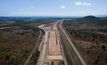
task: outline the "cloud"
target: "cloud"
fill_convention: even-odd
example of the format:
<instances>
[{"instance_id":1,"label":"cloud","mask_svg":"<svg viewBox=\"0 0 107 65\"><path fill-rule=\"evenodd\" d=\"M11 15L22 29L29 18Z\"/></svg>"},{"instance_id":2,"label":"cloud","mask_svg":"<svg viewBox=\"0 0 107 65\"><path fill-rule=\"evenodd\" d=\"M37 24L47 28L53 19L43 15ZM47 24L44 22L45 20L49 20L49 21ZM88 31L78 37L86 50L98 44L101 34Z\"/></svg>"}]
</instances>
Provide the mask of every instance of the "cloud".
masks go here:
<instances>
[{"instance_id":1,"label":"cloud","mask_svg":"<svg viewBox=\"0 0 107 65\"><path fill-rule=\"evenodd\" d=\"M62 9L66 8L66 6L62 5L59 7Z\"/></svg>"},{"instance_id":2,"label":"cloud","mask_svg":"<svg viewBox=\"0 0 107 65\"><path fill-rule=\"evenodd\" d=\"M75 5L82 5L84 3L80 2L75 2Z\"/></svg>"},{"instance_id":3,"label":"cloud","mask_svg":"<svg viewBox=\"0 0 107 65\"><path fill-rule=\"evenodd\" d=\"M89 6L93 4L86 2L76 2L73 4L80 6L78 5Z\"/></svg>"}]
</instances>

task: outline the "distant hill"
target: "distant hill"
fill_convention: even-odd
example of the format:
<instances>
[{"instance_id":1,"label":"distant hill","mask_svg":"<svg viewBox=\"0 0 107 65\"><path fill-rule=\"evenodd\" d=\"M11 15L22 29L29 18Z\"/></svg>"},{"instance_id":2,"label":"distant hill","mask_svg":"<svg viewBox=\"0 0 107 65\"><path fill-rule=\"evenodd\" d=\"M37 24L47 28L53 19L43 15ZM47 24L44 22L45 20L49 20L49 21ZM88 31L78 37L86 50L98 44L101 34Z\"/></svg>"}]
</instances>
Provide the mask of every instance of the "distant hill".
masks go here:
<instances>
[{"instance_id":1,"label":"distant hill","mask_svg":"<svg viewBox=\"0 0 107 65\"><path fill-rule=\"evenodd\" d=\"M103 18L92 16L85 16L85 17L73 20L76 22L83 23L90 23L103 24L107 24L107 18Z\"/></svg>"},{"instance_id":2,"label":"distant hill","mask_svg":"<svg viewBox=\"0 0 107 65\"><path fill-rule=\"evenodd\" d=\"M97 17L93 16L86 16L81 19L89 19L94 20L99 19Z\"/></svg>"},{"instance_id":3,"label":"distant hill","mask_svg":"<svg viewBox=\"0 0 107 65\"><path fill-rule=\"evenodd\" d=\"M70 23L71 21L71 23L84 24L94 24L103 25L107 25L107 17L101 17L89 16L84 16L86 17L71 19L73 20L67 20L65 21Z\"/></svg>"},{"instance_id":4,"label":"distant hill","mask_svg":"<svg viewBox=\"0 0 107 65\"><path fill-rule=\"evenodd\" d=\"M78 21L82 23L95 23L99 21L100 21L100 19L94 16L85 16L85 17L77 19L77 21Z\"/></svg>"}]
</instances>

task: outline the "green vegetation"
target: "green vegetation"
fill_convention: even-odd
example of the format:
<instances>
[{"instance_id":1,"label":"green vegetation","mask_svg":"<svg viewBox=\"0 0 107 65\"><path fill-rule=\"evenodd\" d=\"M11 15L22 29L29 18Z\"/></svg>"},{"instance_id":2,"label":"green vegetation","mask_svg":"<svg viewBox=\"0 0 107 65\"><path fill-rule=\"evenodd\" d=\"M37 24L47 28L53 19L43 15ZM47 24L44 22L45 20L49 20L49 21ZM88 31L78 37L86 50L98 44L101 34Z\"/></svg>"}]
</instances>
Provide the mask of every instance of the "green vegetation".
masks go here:
<instances>
[{"instance_id":1,"label":"green vegetation","mask_svg":"<svg viewBox=\"0 0 107 65\"><path fill-rule=\"evenodd\" d=\"M63 26L64 24L64 26L69 33L72 37L71 37L73 42L74 42L77 47L80 47L78 48L85 51L81 51L81 54L84 56L88 56L84 59L90 62L88 63L92 62L91 63L90 65L105 65L107 64L106 60L107 60L106 56L107 58L107 51L106 53L107 49L107 18L100 18L92 16L86 16L86 17L75 19L69 20L65 20ZM82 53L86 53L85 55Z\"/></svg>"},{"instance_id":2,"label":"green vegetation","mask_svg":"<svg viewBox=\"0 0 107 65\"><path fill-rule=\"evenodd\" d=\"M102 43L100 42L105 43L107 42L107 36L105 35L97 34L96 32L85 30L71 30L70 32L73 37L79 39L86 41L90 41L98 43Z\"/></svg>"},{"instance_id":3,"label":"green vegetation","mask_svg":"<svg viewBox=\"0 0 107 65\"><path fill-rule=\"evenodd\" d=\"M40 52L38 51L36 51L33 55L29 63L27 64L30 65L36 65L37 61L39 57Z\"/></svg>"},{"instance_id":4,"label":"green vegetation","mask_svg":"<svg viewBox=\"0 0 107 65\"><path fill-rule=\"evenodd\" d=\"M0 28L0 64L3 65L23 65L24 63L27 59L29 55L33 49L36 43L38 38L39 32L39 30L41 29L37 28L37 25L41 24L39 23L33 22L29 22L23 21L25 22L21 21L23 22L19 21L16 21L18 22L8 23L7 21L6 25L1 25ZM33 61L32 64L28 64L31 65L37 64L36 63L36 62L39 56L39 51L37 50L36 49L35 53L34 53L32 58L31 61Z\"/></svg>"}]
</instances>

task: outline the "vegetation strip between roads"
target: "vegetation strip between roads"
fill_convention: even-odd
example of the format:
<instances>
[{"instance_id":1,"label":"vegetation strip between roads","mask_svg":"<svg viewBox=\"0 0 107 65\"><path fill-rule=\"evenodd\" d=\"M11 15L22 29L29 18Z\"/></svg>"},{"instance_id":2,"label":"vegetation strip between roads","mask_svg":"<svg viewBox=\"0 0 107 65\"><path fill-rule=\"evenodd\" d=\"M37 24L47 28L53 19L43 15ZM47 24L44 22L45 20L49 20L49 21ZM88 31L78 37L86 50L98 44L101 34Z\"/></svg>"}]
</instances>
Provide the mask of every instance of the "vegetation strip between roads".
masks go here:
<instances>
[{"instance_id":1,"label":"vegetation strip between roads","mask_svg":"<svg viewBox=\"0 0 107 65\"><path fill-rule=\"evenodd\" d=\"M72 43L71 41L65 32L65 31L62 27L63 20L62 19L60 26L60 27L68 40L71 44L71 45L73 48L78 57L83 65L87 65L83 59L80 55L76 48L75 47Z\"/></svg>"},{"instance_id":2,"label":"vegetation strip between roads","mask_svg":"<svg viewBox=\"0 0 107 65\"><path fill-rule=\"evenodd\" d=\"M42 31L40 29L39 32L39 36L37 42L36 41L35 46L33 50L29 56L24 64L25 65L27 65L29 62L32 56L35 51L36 47L36 44L38 44L41 36Z\"/></svg>"}]
</instances>

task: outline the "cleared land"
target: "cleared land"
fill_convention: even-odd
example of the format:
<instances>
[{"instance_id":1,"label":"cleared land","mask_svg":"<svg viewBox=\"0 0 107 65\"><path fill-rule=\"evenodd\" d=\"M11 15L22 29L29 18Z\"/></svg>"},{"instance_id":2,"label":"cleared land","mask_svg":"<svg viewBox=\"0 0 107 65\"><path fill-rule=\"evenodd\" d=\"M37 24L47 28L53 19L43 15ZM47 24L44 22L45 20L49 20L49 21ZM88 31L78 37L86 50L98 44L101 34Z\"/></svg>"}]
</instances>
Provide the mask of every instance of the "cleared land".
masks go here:
<instances>
[{"instance_id":1,"label":"cleared land","mask_svg":"<svg viewBox=\"0 0 107 65\"><path fill-rule=\"evenodd\" d=\"M46 56L44 60L44 65L48 65L48 64L52 65L50 64L55 65L64 65L64 60L62 54L60 45L59 40L60 40L58 35L59 35L56 25L58 24L56 23L54 23L54 25L53 23L51 27L50 25L49 34L48 32L48 37L47 42L48 40L47 45L46 53L47 51Z\"/></svg>"},{"instance_id":2,"label":"cleared land","mask_svg":"<svg viewBox=\"0 0 107 65\"><path fill-rule=\"evenodd\" d=\"M56 36L56 31L50 31L49 34L50 32L49 37L49 54L54 54L52 55L57 54L61 54L61 52L59 44L57 41Z\"/></svg>"}]
</instances>

